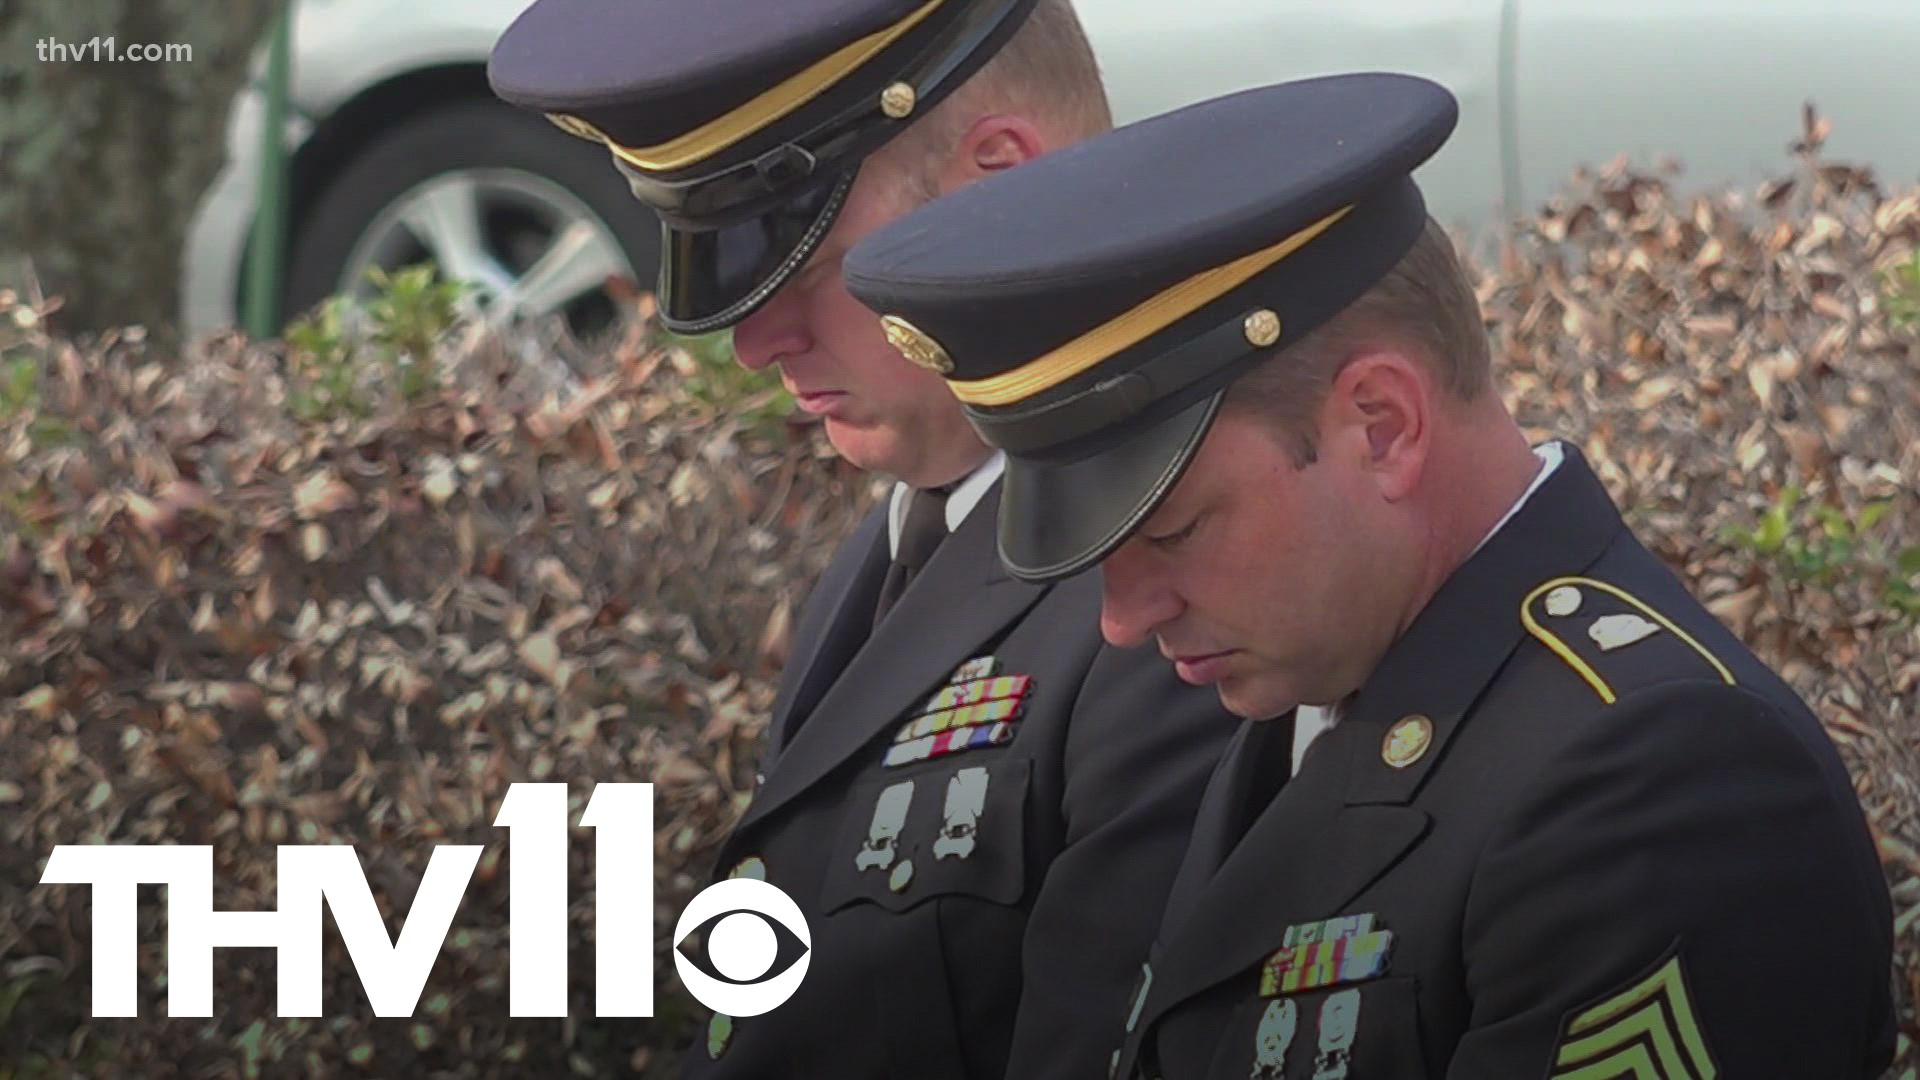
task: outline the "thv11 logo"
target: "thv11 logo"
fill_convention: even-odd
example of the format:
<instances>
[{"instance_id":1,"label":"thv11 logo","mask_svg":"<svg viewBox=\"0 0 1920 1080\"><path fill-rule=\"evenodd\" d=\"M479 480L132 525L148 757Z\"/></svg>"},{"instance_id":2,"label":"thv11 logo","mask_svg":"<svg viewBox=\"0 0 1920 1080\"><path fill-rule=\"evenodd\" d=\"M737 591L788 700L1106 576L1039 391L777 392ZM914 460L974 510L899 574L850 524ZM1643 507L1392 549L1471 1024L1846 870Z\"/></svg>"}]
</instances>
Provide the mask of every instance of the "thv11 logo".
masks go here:
<instances>
[{"instance_id":1,"label":"thv11 logo","mask_svg":"<svg viewBox=\"0 0 1920 1080\"><path fill-rule=\"evenodd\" d=\"M277 1010L280 1017L318 1017L322 998L322 901L333 917L376 1016L411 1016L483 850L481 845L436 845L400 935L389 940L357 853L348 845L280 845L277 854L277 911L213 911L213 849L206 845L58 845L49 859L40 884L89 885L92 899L92 1016L136 1016L136 901L138 884L167 885L167 1010L170 1017L211 1016L213 948L270 946L277 954ZM676 923L675 943L701 931L714 975L700 969L682 949L673 950L676 971L689 992L706 1007L734 1016L754 1016L778 1007L798 991L811 959L810 929L800 908L781 890L761 880L737 878L716 883L692 898ZM595 1008L598 1017L651 1017L654 998L654 803L652 783L597 784L579 821L595 831ZM509 1005L512 1018L567 1016L567 785L560 783L512 783L493 825L509 829Z\"/></svg>"}]
</instances>

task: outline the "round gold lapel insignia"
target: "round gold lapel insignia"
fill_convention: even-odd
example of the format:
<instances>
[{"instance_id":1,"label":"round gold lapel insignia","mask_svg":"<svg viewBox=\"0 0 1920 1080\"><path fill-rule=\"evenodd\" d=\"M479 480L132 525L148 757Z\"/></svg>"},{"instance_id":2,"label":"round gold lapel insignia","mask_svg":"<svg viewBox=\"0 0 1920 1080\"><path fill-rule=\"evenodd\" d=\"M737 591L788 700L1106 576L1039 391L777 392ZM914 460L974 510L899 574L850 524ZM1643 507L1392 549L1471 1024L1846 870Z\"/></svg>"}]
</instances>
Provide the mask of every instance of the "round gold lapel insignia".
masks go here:
<instances>
[{"instance_id":1,"label":"round gold lapel insignia","mask_svg":"<svg viewBox=\"0 0 1920 1080\"><path fill-rule=\"evenodd\" d=\"M1251 314L1245 319L1243 327L1246 338L1252 345L1262 348L1269 347L1277 343L1281 335L1281 323L1277 313L1267 309L1262 309Z\"/></svg>"},{"instance_id":2,"label":"round gold lapel insignia","mask_svg":"<svg viewBox=\"0 0 1920 1080\"><path fill-rule=\"evenodd\" d=\"M896 316L886 314L881 321L889 342L909 361L936 374L945 375L953 370L952 359L941 345L909 322Z\"/></svg>"},{"instance_id":3,"label":"round gold lapel insignia","mask_svg":"<svg viewBox=\"0 0 1920 1080\"><path fill-rule=\"evenodd\" d=\"M1401 719L1389 731L1382 743L1382 758L1390 766L1397 769L1406 767L1418 761L1425 753L1431 744L1434 730L1432 721L1426 715L1412 714Z\"/></svg>"},{"instance_id":4,"label":"round gold lapel insignia","mask_svg":"<svg viewBox=\"0 0 1920 1080\"><path fill-rule=\"evenodd\" d=\"M903 119L912 113L917 103L917 93L912 86L904 82L896 82L883 89L880 100L885 115L893 119Z\"/></svg>"}]
</instances>

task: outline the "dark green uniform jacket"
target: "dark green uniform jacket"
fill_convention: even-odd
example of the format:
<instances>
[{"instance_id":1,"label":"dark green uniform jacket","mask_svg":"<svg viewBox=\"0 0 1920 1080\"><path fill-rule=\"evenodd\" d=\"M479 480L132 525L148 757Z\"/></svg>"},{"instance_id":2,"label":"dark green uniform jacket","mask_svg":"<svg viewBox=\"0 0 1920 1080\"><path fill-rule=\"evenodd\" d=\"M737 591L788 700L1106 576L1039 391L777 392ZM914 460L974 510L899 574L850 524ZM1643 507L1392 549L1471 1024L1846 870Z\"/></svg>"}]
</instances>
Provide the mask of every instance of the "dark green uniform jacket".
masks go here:
<instances>
[{"instance_id":1,"label":"dark green uniform jacket","mask_svg":"<svg viewBox=\"0 0 1920 1080\"><path fill-rule=\"evenodd\" d=\"M1026 585L1003 574L994 549L998 483L935 553L874 637L868 629L888 560L885 507L877 508L836 555L806 606L772 719L763 783L723 852L715 874L750 873L784 889L809 918L811 963L797 995L769 1013L714 1021L708 1041L687 1053L690 1077L821 1080L1099 1077L1120 1035L1127 994L1156 929L1208 778L1237 726L1211 689L1183 685L1156 651L1114 651L1099 639L1097 573L1051 586Z\"/></svg>"},{"instance_id":2,"label":"dark green uniform jacket","mask_svg":"<svg viewBox=\"0 0 1920 1080\"><path fill-rule=\"evenodd\" d=\"M1893 1051L1890 897L1850 778L1814 715L1631 536L1587 465L1570 446L1558 471L1438 592L1290 778L1291 718L1243 727L1212 785L1134 1007L1117 1071L1172 1080L1546 1080L1705 1080L1863 1080L1880 1076Z\"/></svg>"}]
</instances>

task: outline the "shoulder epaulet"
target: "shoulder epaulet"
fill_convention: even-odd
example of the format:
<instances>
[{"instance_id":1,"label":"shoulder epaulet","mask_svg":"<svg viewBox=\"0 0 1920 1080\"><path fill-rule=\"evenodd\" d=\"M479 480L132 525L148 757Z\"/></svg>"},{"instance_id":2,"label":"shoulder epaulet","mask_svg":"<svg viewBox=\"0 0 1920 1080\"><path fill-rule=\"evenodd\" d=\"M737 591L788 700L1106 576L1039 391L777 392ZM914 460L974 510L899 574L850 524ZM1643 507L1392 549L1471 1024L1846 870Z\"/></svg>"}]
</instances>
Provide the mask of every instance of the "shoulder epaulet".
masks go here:
<instances>
[{"instance_id":1,"label":"shoulder epaulet","mask_svg":"<svg viewBox=\"0 0 1920 1080\"><path fill-rule=\"evenodd\" d=\"M1581 676L1610 705L1623 693L1661 682L1702 676L1736 684L1727 666L1672 620L1618 586L1586 577L1563 577L1547 581L1530 592L1522 604L1521 619L1529 632Z\"/></svg>"}]
</instances>

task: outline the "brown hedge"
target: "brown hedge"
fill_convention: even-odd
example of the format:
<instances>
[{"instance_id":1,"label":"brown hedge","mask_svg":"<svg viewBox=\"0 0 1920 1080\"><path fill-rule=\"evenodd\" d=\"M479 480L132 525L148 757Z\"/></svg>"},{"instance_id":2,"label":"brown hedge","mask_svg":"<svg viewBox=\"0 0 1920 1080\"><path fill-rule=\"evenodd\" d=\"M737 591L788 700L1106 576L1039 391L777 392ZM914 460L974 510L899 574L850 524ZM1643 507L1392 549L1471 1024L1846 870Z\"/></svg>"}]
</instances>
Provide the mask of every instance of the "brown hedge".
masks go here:
<instances>
[{"instance_id":1,"label":"brown hedge","mask_svg":"<svg viewBox=\"0 0 1920 1080\"><path fill-rule=\"evenodd\" d=\"M665 955L674 920L744 801L792 611L833 545L876 492L804 426L758 430L693 394L699 363L634 326L584 385L565 391L523 361L528 343L461 330L442 344L442 390L408 408L378 386L366 420L302 423L289 417L285 349L223 337L177 359L149 354L137 329L81 345L46 330L47 303L9 295L0 304L0 1076L662 1076L699 1027ZM1813 702L1855 773L1898 901L1902 1019L1909 1033L1920 988L1920 791L1912 701L1920 670L1920 634L1901 604L1901 552L1917 546L1915 480L1920 474L1920 343L1890 316L1880 273L1920 248L1920 191L1883 191L1866 171L1819 161L1811 123L1801 164L1765 189L1680 200L1661 178L1618 167L1584 178L1475 270L1509 401L1533 433L1579 442L1643 536ZM277 842L355 843L392 931L436 842L488 846L414 1019L375 1019L330 926L324 1020L275 1020L272 955L252 949L216 953L217 1019L164 1020L162 903L142 894L140 1019L89 1020L90 928L86 890L36 884L54 844L98 841L214 844L219 908L270 908ZM592 1019L591 833L575 829L571 860L573 1018L507 1020L505 843L489 823L511 781L567 781L576 813L594 782L651 779L658 787L659 1013L652 1021ZM1732 533L1762 521L1789 485L1803 492L1777 551ZM33 372L33 390L5 390L13 366Z\"/></svg>"}]
</instances>

